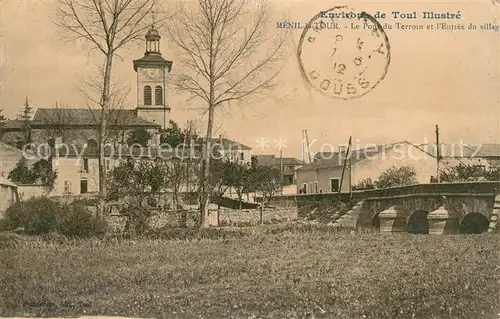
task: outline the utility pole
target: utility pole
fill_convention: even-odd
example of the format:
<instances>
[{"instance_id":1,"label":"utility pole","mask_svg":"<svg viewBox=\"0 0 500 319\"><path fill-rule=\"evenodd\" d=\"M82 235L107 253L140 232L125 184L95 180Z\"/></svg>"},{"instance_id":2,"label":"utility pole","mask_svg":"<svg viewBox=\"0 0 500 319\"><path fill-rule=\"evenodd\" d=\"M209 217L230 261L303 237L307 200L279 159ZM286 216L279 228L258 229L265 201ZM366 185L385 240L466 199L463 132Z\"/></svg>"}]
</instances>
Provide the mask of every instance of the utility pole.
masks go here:
<instances>
[{"instance_id":1,"label":"utility pole","mask_svg":"<svg viewBox=\"0 0 500 319\"><path fill-rule=\"evenodd\" d=\"M344 160L343 166L342 173L339 185L339 189L338 193L339 197L339 202L342 188L343 181L346 167L348 158L350 151L352 139L352 136L350 136L347 149Z\"/></svg>"},{"instance_id":2,"label":"utility pole","mask_svg":"<svg viewBox=\"0 0 500 319\"><path fill-rule=\"evenodd\" d=\"M280 171L281 189L281 194L283 197L284 180L283 163L283 159L282 148L280 148Z\"/></svg>"},{"instance_id":3,"label":"utility pole","mask_svg":"<svg viewBox=\"0 0 500 319\"><path fill-rule=\"evenodd\" d=\"M352 182L353 178L352 165L352 156L349 155L349 201L352 200ZM353 137L350 137L350 140L349 147L350 149L351 139ZM350 151L349 148L348 151Z\"/></svg>"},{"instance_id":4,"label":"utility pole","mask_svg":"<svg viewBox=\"0 0 500 319\"><path fill-rule=\"evenodd\" d=\"M311 162L310 146L309 144L307 130L304 130L305 138L306 138L307 150L309 162L310 165L312 161Z\"/></svg>"},{"instance_id":5,"label":"utility pole","mask_svg":"<svg viewBox=\"0 0 500 319\"><path fill-rule=\"evenodd\" d=\"M437 124L436 124L435 128L436 140L436 169L437 179L437 183L440 183L440 158L441 156L440 152L439 133L439 128Z\"/></svg>"},{"instance_id":6,"label":"utility pole","mask_svg":"<svg viewBox=\"0 0 500 319\"><path fill-rule=\"evenodd\" d=\"M305 144L304 139L304 130L302 130L301 133L301 156L302 164L305 164L305 159L304 148Z\"/></svg>"}]
</instances>

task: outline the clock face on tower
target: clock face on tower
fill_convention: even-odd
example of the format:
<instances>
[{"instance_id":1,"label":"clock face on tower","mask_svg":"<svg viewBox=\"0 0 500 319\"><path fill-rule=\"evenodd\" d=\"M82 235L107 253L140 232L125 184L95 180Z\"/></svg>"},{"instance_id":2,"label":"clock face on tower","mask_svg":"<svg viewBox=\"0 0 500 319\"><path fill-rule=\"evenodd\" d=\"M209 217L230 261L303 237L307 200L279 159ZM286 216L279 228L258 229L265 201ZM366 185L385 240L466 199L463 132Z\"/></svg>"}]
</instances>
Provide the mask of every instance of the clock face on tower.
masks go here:
<instances>
[{"instance_id":1,"label":"clock face on tower","mask_svg":"<svg viewBox=\"0 0 500 319\"><path fill-rule=\"evenodd\" d=\"M144 69L143 73L148 79L153 80L158 79L159 71L159 69L153 68L149 69Z\"/></svg>"}]
</instances>

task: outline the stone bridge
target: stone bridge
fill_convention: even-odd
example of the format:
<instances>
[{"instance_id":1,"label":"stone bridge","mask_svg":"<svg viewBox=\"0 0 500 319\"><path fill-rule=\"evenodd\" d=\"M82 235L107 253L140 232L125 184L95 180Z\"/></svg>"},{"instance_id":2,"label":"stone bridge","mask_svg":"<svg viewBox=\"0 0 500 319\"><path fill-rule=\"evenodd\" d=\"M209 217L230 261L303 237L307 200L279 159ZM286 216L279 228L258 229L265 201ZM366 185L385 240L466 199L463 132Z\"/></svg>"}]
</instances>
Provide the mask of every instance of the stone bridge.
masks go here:
<instances>
[{"instance_id":1,"label":"stone bridge","mask_svg":"<svg viewBox=\"0 0 500 319\"><path fill-rule=\"evenodd\" d=\"M382 232L399 232L445 234L468 233L481 233L495 228L500 210L500 181L498 182L477 182L455 183L423 184L383 189L377 189L354 192L349 196L354 205L346 214L339 214L334 224L348 228L378 229ZM299 207L308 201L307 197L299 198L303 196L307 196L316 201L321 200L321 195L328 197L336 194L306 194L304 195L295 195L295 202ZM285 204L287 200L284 196L277 200L276 204ZM349 194L341 194L341 200L346 201L344 197Z\"/></svg>"}]
</instances>

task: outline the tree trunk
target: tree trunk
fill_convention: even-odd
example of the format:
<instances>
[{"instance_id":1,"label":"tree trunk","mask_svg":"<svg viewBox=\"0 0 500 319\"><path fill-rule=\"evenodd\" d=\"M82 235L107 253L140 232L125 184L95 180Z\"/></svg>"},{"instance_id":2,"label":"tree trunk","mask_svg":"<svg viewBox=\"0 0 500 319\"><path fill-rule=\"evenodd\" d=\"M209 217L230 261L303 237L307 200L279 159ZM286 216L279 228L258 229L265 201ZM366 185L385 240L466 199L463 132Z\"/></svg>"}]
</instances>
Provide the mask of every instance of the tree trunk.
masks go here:
<instances>
[{"instance_id":1,"label":"tree trunk","mask_svg":"<svg viewBox=\"0 0 500 319\"><path fill-rule=\"evenodd\" d=\"M103 81L102 104L101 121L99 131L99 159L98 163L99 179L99 204L98 215L103 216L105 212L106 182L106 173L105 160L104 145L106 141L107 131L107 114L110 107L110 89L111 73L113 57L113 53L109 52L106 56L104 77Z\"/></svg>"},{"instance_id":2,"label":"tree trunk","mask_svg":"<svg viewBox=\"0 0 500 319\"><path fill-rule=\"evenodd\" d=\"M263 214L264 204L262 201L262 204L260 208L260 223L262 226L263 222Z\"/></svg>"},{"instance_id":3,"label":"tree trunk","mask_svg":"<svg viewBox=\"0 0 500 319\"><path fill-rule=\"evenodd\" d=\"M200 217L200 228L208 228L209 226L208 214L209 196L210 161L211 157L211 145L212 131L214 119L214 109L212 105L209 105L208 116L207 130L205 142L205 148L203 154L203 168L201 184ZM210 94L213 95L213 89Z\"/></svg>"}]
</instances>

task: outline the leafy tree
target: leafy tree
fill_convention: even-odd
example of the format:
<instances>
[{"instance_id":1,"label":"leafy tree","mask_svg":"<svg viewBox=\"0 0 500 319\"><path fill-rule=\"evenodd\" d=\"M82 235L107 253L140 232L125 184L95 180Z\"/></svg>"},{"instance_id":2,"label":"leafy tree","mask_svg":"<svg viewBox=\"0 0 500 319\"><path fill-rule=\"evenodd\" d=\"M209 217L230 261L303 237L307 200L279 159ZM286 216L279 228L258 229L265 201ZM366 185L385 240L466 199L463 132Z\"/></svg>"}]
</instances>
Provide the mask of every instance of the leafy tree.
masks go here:
<instances>
[{"instance_id":1,"label":"leafy tree","mask_svg":"<svg viewBox=\"0 0 500 319\"><path fill-rule=\"evenodd\" d=\"M169 168L167 178L169 187L173 195L173 199L174 209L179 209L179 194L181 190L185 175L186 162L184 162L179 159L174 159L169 162Z\"/></svg>"},{"instance_id":2,"label":"leafy tree","mask_svg":"<svg viewBox=\"0 0 500 319\"><path fill-rule=\"evenodd\" d=\"M52 189L55 181L57 177L57 173L52 170L52 166L48 160L42 159L37 162L30 168L25 158L23 156L18 162L15 168L9 173L8 178L12 181L16 183L25 184L33 184L40 183L50 189Z\"/></svg>"},{"instance_id":3,"label":"leafy tree","mask_svg":"<svg viewBox=\"0 0 500 319\"><path fill-rule=\"evenodd\" d=\"M417 180L416 178L417 174L415 170L412 166L403 166L399 167L393 166L382 173L375 184L379 188L385 188L403 186L417 184Z\"/></svg>"},{"instance_id":4,"label":"leafy tree","mask_svg":"<svg viewBox=\"0 0 500 319\"><path fill-rule=\"evenodd\" d=\"M489 169L486 174L486 179L490 181L500 181L500 167L495 167L490 169Z\"/></svg>"},{"instance_id":5,"label":"leafy tree","mask_svg":"<svg viewBox=\"0 0 500 319\"><path fill-rule=\"evenodd\" d=\"M9 173L8 177L11 181L15 183L26 184L33 184L36 182L37 178L34 174L33 172L28 165L27 161L23 156L18 162L13 170Z\"/></svg>"},{"instance_id":6,"label":"leafy tree","mask_svg":"<svg viewBox=\"0 0 500 319\"><path fill-rule=\"evenodd\" d=\"M262 196L262 203L260 209L260 222L263 223L263 209L282 188L281 173L279 169L274 168L266 166L259 166L252 170L252 178L255 191L259 192Z\"/></svg>"},{"instance_id":7,"label":"leafy tree","mask_svg":"<svg viewBox=\"0 0 500 319\"><path fill-rule=\"evenodd\" d=\"M160 142L161 140L161 144L164 144L174 148L180 145L184 142L184 135L179 125L175 121L171 120L170 119L169 124L170 124L165 133L161 135Z\"/></svg>"},{"instance_id":8,"label":"leafy tree","mask_svg":"<svg viewBox=\"0 0 500 319\"><path fill-rule=\"evenodd\" d=\"M230 172L231 167L229 162L218 159L213 159L212 161L210 177L209 184L212 191L212 195L218 197L222 197L229 188L231 186L229 178Z\"/></svg>"},{"instance_id":9,"label":"leafy tree","mask_svg":"<svg viewBox=\"0 0 500 319\"><path fill-rule=\"evenodd\" d=\"M127 140L127 144L130 146L134 144L139 144L145 147L147 147L150 139L151 139L152 135L145 129L141 127L142 128L137 128L133 130Z\"/></svg>"},{"instance_id":10,"label":"leafy tree","mask_svg":"<svg viewBox=\"0 0 500 319\"><path fill-rule=\"evenodd\" d=\"M353 190L354 190L373 189L375 184L372 180L371 178L366 178L359 181L354 187L353 185Z\"/></svg>"},{"instance_id":11,"label":"leafy tree","mask_svg":"<svg viewBox=\"0 0 500 319\"><path fill-rule=\"evenodd\" d=\"M112 170L109 175L107 201L114 201L118 200L121 208L121 213L127 217L126 231L133 231L140 234L147 230L152 213L150 203L157 201L161 190L168 183L168 167L165 162L159 160L151 161L134 161L129 159L122 162Z\"/></svg>"},{"instance_id":12,"label":"leafy tree","mask_svg":"<svg viewBox=\"0 0 500 319\"><path fill-rule=\"evenodd\" d=\"M246 163L242 164L235 162L226 162L227 167L225 172L228 186L234 188L237 194L240 208L241 210L243 195L249 192L253 187L252 173L251 166Z\"/></svg>"},{"instance_id":13,"label":"leafy tree","mask_svg":"<svg viewBox=\"0 0 500 319\"><path fill-rule=\"evenodd\" d=\"M34 164L31 170L37 182L39 182L50 189L52 189L57 178L57 172L53 171L51 163L45 159L41 159Z\"/></svg>"},{"instance_id":14,"label":"leafy tree","mask_svg":"<svg viewBox=\"0 0 500 319\"><path fill-rule=\"evenodd\" d=\"M487 169L483 166L460 163L460 164L442 169L440 173L440 182L461 182L474 181L489 180L491 181L500 180L500 168L496 167Z\"/></svg>"},{"instance_id":15,"label":"leafy tree","mask_svg":"<svg viewBox=\"0 0 500 319\"><path fill-rule=\"evenodd\" d=\"M165 133L161 135L160 140L163 145L175 148L184 144L187 149L192 146L195 150L199 151L202 140L194 128L190 121L184 129L180 128L179 124L172 120L170 120L170 124Z\"/></svg>"}]
</instances>

